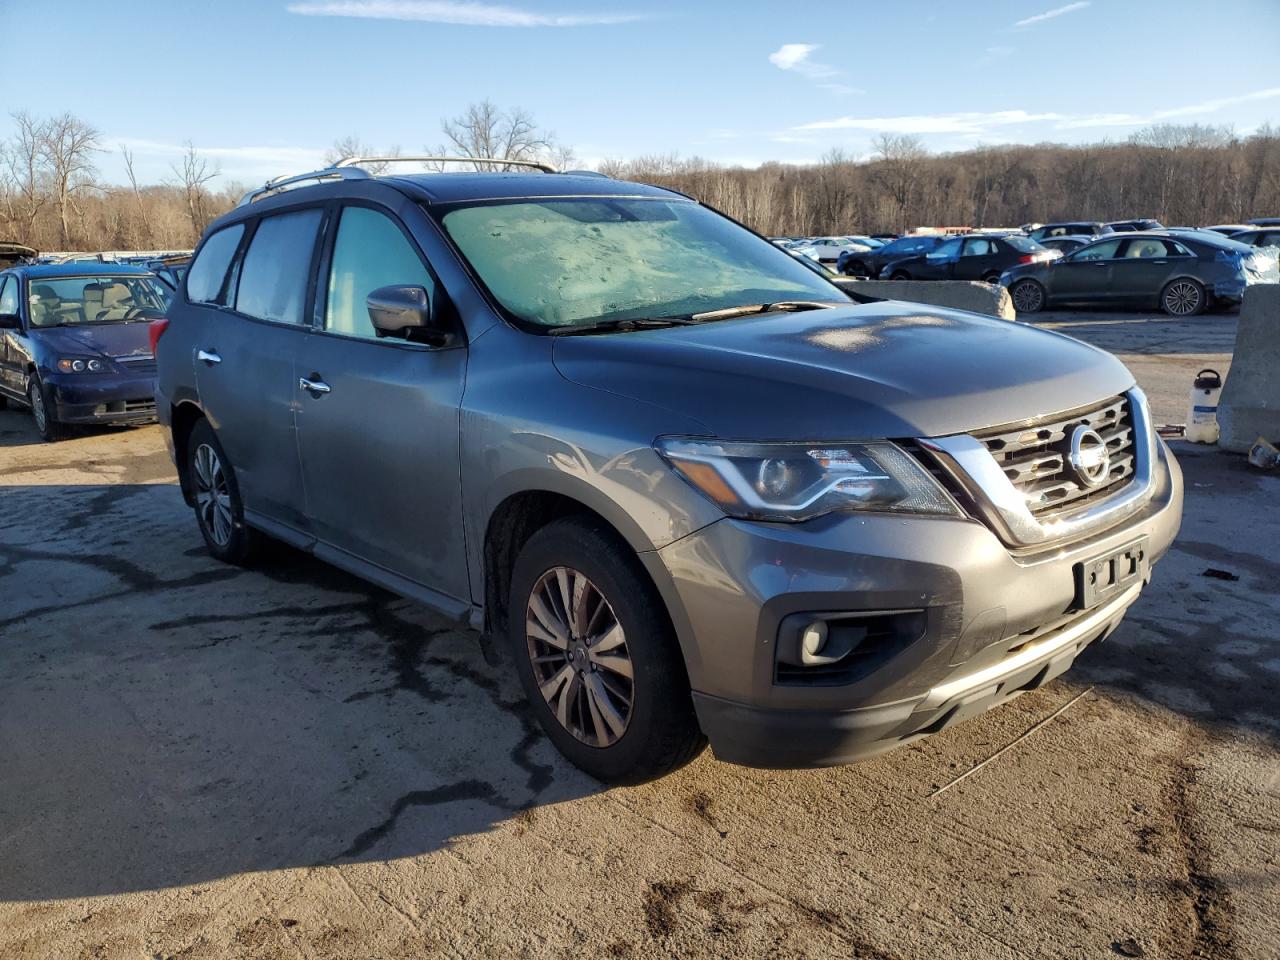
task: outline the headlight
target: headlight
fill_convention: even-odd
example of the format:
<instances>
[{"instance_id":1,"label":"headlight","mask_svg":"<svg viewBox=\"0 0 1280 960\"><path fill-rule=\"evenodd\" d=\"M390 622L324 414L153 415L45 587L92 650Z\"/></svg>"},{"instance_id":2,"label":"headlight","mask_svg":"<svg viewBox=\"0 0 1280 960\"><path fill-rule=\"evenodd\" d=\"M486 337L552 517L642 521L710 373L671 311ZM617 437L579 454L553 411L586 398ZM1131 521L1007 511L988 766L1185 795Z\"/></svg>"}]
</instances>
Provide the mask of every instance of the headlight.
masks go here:
<instances>
[{"instance_id":1,"label":"headlight","mask_svg":"<svg viewBox=\"0 0 1280 960\"><path fill-rule=\"evenodd\" d=\"M58 360L56 367L61 373L104 373L109 372L109 368L103 360L96 358L66 358Z\"/></svg>"},{"instance_id":2,"label":"headlight","mask_svg":"<svg viewBox=\"0 0 1280 960\"><path fill-rule=\"evenodd\" d=\"M677 473L731 516L752 520L801 521L837 511L862 511L961 516L958 506L929 473L893 443L883 442L832 445L785 443L736 443L705 440L662 438L655 447Z\"/></svg>"}]
</instances>

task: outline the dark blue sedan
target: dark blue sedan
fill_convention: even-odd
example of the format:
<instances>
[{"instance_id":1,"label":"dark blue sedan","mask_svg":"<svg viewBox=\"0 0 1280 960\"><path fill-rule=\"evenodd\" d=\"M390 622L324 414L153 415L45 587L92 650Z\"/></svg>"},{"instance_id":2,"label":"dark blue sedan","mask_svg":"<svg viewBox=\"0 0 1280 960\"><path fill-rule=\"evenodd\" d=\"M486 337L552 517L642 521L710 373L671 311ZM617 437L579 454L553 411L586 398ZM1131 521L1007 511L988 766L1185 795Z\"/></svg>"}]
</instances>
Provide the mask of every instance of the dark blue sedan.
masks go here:
<instances>
[{"instance_id":1,"label":"dark blue sedan","mask_svg":"<svg viewBox=\"0 0 1280 960\"><path fill-rule=\"evenodd\" d=\"M149 322L164 315L165 297L153 274L142 268L102 263L16 266L0 272L0 407L11 401L30 407L40 434L48 441L62 438L70 424L133 424L155 420L155 363L149 338Z\"/></svg>"}]
</instances>

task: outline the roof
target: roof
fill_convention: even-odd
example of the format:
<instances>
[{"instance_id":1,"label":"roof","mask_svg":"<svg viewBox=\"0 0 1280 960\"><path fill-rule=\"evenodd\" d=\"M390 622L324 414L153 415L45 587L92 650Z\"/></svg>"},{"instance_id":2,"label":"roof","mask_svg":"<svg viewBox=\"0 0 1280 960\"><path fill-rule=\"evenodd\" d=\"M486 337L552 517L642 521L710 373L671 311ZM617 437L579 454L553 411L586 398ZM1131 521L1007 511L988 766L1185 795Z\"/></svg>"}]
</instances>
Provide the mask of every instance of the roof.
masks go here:
<instances>
[{"instance_id":1,"label":"roof","mask_svg":"<svg viewBox=\"0 0 1280 960\"><path fill-rule=\"evenodd\" d=\"M29 279L47 279L63 277L100 276L151 276L153 272L141 266L89 261L83 261L61 264L47 264L19 265L8 268L9 272L16 273Z\"/></svg>"},{"instance_id":2,"label":"roof","mask_svg":"<svg viewBox=\"0 0 1280 960\"><path fill-rule=\"evenodd\" d=\"M679 196L671 191L643 184L590 175L531 173L430 173L377 177L379 181L395 186L407 194L430 203L450 203L481 200L581 196L672 197Z\"/></svg>"}]
</instances>

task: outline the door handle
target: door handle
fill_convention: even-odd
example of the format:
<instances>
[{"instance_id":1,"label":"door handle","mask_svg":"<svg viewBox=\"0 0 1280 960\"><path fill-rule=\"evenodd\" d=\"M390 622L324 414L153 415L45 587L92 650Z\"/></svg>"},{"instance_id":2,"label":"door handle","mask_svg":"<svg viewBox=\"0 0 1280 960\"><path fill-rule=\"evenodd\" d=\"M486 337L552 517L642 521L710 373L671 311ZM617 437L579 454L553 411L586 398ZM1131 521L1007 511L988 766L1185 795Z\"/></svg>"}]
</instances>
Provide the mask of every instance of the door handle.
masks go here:
<instances>
[{"instance_id":1,"label":"door handle","mask_svg":"<svg viewBox=\"0 0 1280 960\"><path fill-rule=\"evenodd\" d=\"M299 387L310 392L314 395L322 395L331 392L331 387L321 379L313 380L303 377L299 379Z\"/></svg>"},{"instance_id":2,"label":"door handle","mask_svg":"<svg viewBox=\"0 0 1280 960\"><path fill-rule=\"evenodd\" d=\"M197 360L202 361L211 366L222 362L221 356L214 350L199 349L196 355Z\"/></svg>"}]
</instances>

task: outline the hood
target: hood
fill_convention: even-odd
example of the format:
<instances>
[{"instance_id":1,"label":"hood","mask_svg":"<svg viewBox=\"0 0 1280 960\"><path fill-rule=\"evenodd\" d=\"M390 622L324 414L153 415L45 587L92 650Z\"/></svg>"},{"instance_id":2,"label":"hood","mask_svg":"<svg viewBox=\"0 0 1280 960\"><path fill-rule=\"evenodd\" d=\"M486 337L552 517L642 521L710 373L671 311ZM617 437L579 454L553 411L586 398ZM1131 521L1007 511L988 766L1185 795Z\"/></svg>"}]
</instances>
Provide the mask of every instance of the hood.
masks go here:
<instances>
[{"instance_id":1,"label":"hood","mask_svg":"<svg viewBox=\"0 0 1280 960\"><path fill-rule=\"evenodd\" d=\"M126 323L112 323L80 326L35 328L32 332L47 349L68 355L103 356L114 358L138 355L150 357L149 324L145 319Z\"/></svg>"},{"instance_id":2,"label":"hood","mask_svg":"<svg viewBox=\"0 0 1280 960\"><path fill-rule=\"evenodd\" d=\"M1114 356L1069 338L1004 320L910 303L882 302L635 332L557 338L552 351L557 368L568 380L666 408L699 421L717 438L749 440L843 440L943 436L1068 410L1113 396L1133 385L1133 376Z\"/></svg>"}]
</instances>

